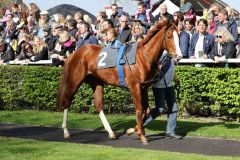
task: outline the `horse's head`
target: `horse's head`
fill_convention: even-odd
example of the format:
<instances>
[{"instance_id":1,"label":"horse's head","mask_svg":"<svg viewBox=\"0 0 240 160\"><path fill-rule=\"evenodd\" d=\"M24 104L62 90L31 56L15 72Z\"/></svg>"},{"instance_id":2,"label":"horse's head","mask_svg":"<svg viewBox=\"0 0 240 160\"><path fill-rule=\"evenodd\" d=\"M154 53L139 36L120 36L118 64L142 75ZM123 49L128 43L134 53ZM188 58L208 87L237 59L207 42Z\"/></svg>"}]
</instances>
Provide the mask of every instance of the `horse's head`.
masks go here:
<instances>
[{"instance_id":1,"label":"horse's head","mask_svg":"<svg viewBox=\"0 0 240 160\"><path fill-rule=\"evenodd\" d=\"M167 20L164 30L163 46L166 51L167 51L170 56L177 60L182 58L181 50L180 49L179 42L178 29L177 25L172 22L168 22Z\"/></svg>"}]
</instances>

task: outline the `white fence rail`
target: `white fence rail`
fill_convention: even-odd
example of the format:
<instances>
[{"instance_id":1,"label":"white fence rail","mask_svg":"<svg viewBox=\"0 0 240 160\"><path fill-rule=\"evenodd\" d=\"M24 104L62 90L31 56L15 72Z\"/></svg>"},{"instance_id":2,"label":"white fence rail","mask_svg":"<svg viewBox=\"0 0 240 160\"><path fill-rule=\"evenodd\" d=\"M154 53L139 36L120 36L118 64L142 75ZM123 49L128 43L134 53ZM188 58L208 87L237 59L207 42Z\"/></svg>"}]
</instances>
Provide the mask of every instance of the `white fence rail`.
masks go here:
<instances>
[{"instance_id":1,"label":"white fence rail","mask_svg":"<svg viewBox=\"0 0 240 160\"><path fill-rule=\"evenodd\" d=\"M199 63L216 63L211 59L182 59L177 63L184 64ZM233 58L235 59L227 59L226 62L223 63L240 63L240 59L239 59Z\"/></svg>"},{"instance_id":2,"label":"white fence rail","mask_svg":"<svg viewBox=\"0 0 240 160\"><path fill-rule=\"evenodd\" d=\"M21 61L11 61L7 64L14 65L50 65L52 64L52 60L42 60L35 62L31 62L28 60L23 60ZM199 64L204 63L216 63L211 59L182 59L177 63L180 64L194 64L201 63ZM240 63L240 59L227 59L225 63Z\"/></svg>"}]
</instances>

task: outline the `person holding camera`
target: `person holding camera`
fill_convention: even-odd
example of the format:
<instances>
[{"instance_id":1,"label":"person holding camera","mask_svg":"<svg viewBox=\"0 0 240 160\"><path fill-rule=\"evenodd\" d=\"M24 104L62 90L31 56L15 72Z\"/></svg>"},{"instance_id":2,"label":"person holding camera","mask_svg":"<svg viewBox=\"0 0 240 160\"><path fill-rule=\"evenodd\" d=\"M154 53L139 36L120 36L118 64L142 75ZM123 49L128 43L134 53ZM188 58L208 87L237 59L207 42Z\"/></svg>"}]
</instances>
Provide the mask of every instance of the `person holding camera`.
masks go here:
<instances>
[{"instance_id":1,"label":"person holding camera","mask_svg":"<svg viewBox=\"0 0 240 160\"><path fill-rule=\"evenodd\" d=\"M21 44L21 49L20 53L16 58L15 60L19 60L18 61L20 60L29 59L31 58L32 55L33 57L33 48L31 44L25 41Z\"/></svg>"},{"instance_id":2,"label":"person holding camera","mask_svg":"<svg viewBox=\"0 0 240 160\"><path fill-rule=\"evenodd\" d=\"M59 40L56 45L55 48L54 54L52 56L51 54L52 60L53 67L54 66L63 66L65 61L66 61L67 57L75 50L75 43L71 40L71 36L67 31L63 31L63 32L59 34Z\"/></svg>"}]
</instances>

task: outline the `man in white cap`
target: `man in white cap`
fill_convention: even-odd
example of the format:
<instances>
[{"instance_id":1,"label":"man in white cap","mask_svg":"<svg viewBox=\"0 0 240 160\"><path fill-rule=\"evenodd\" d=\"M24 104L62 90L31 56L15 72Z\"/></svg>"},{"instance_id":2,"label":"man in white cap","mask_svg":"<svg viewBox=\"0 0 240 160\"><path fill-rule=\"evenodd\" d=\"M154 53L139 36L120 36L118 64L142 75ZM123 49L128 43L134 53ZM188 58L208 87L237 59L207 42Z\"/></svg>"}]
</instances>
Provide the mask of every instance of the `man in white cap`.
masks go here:
<instances>
[{"instance_id":1,"label":"man in white cap","mask_svg":"<svg viewBox=\"0 0 240 160\"><path fill-rule=\"evenodd\" d=\"M49 12L47 11L41 11L40 14L39 22L38 23L40 24L38 24L40 28L50 27L52 23L52 21L49 16Z\"/></svg>"}]
</instances>

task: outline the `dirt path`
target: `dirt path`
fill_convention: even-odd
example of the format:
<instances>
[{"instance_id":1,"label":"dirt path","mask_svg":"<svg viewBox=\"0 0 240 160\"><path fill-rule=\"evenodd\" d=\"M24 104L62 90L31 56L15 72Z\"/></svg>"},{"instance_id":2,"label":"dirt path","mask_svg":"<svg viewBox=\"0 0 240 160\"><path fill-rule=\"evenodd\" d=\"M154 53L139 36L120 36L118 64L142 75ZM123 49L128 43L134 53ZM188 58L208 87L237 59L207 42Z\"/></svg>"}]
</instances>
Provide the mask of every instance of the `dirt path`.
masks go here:
<instances>
[{"instance_id":1,"label":"dirt path","mask_svg":"<svg viewBox=\"0 0 240 160\"><path fill-rule=\"evenodd\" d=\"M208 155L229 156L240 156L240 141L230 140L217 139L199 138L185 137L179 140L169 139L164 138L164 136L160 135L147 135L147 137L151 142L147 145L142 145L138 139L136 135L129 136L119 133L119 138L116 140L109 140L107 132L101 131L93 131L78 129L70 129L72 136L70 139L65 140L63 137L63 132L61 128L46 127L38 126L30 126L14 124L6 124L0 123L0 136L12 137L21 138L41 140L49 141L70 142L75 143L92 144L103 145L116 147L133 148L138 148L154 150L169 151L179 152L186 153L192 153Z\"/></svg>"}]
</instances>

